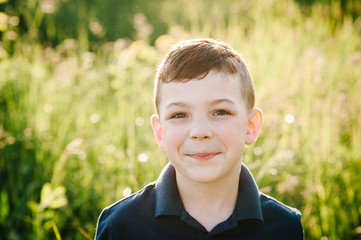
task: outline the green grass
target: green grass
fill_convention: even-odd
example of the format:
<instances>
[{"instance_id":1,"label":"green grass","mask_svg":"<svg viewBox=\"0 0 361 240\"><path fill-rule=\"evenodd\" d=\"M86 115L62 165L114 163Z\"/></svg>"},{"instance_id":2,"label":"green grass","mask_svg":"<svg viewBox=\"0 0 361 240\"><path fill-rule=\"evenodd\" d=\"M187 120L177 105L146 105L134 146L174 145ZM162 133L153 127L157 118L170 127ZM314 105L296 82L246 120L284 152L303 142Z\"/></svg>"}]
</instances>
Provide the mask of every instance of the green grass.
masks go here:
<instances>
[{"instance_id":1,"label":"green grass","mask_svg":"<svg viewBox=\"0 0 361 240\"><path fill-rule=\"evenodd\" d=\"M156 145L150 125L150 117L153 112L152 92L155 69L166 52L169 42L173 43L187 37L211 37L227 41L247 58L256 89L256 105L262 108L265 114L265 122L258 142L246 149L244 161L251 169L262 191L288 204L301 210L306 239L361 239L361 178L358 173L361 166L361 37L361 27L346 17L343 22L334 22L323 6L315 5L309 16L302 15L296 5L289 1L255 1L249 2L227 1L219 7L218 1L209 1L208 5L186 1L176 1L171 5L163 4L162 18L169 23L168 36L159 39L154 47L145 41L122 41L106 43L94 53L82 52L77 40L67 40L55 48L46 48L38 43L19 39L14 43L15 55L0 60L0 239L93 239L97 218L102 208L123 197L129 189L134 192L156 178L167 161L164 154ZM146 161L139 161L139 155L148 157ZM186 10L182 13L176 10L180 7Z\"/></svg>"}]
</instances>

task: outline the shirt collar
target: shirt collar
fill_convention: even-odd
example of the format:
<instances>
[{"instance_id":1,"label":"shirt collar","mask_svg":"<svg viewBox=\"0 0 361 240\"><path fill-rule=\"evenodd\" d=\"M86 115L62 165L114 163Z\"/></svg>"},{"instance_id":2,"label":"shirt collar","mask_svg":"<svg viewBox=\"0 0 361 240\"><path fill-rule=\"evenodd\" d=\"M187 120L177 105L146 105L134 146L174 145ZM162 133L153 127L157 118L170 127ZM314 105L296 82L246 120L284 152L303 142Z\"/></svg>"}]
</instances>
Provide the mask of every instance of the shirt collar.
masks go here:
<instances>
[{"instance_id":1,"label":"shirt collar","mask_svg":"<svg viewBox=\"0 0 361 240\"><path fill-rule=\"evenodd\" d=\"M262 208L261 210L260 194L256 183L250 171L246 166L247 165L242 164L241 172L240 175L238 195L235 212L236 210L238 220L255 219L259 219L263 222Z\"/></svg>"},{"instance_id":2,"label":"shirt collar","mask_svg":"<svg viewBox=\"0 0 361 240\"><path fill-rule=\"evenodd\" d=\"M181 200L176 182L175 169L169 162L165 168L164 168L157 181L155 186L156 196L156 203L155 216L157 217L161 215L176 215L181 216L183 207L183 204Z\"/></svg>"},{"instance_id":3,"label":"shirt collar","mask_svg":"<svg viewBox=\"0 0 361 240\"><path fill-rule=\"evenodd\" d=\"M163 215L169 215L182 216L183 204L180 197L175 176L176 173L174 168L171 164L167 164L160 175L156 183L156 202L155 217ZM242 164L240 176L238 195L235 211L237 215L237 220L256 219L263 221L259 191L252 175L246 166Z\"/></svg>"}]
</instances>

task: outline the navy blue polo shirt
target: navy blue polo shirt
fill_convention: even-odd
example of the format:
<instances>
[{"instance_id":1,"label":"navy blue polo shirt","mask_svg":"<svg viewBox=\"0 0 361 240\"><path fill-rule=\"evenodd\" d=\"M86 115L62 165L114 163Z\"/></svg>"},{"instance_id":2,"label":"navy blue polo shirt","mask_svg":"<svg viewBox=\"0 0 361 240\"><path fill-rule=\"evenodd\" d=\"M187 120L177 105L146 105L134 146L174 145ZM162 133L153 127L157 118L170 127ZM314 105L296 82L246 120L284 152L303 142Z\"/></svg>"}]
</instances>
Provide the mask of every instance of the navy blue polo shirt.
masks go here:
<instances>
[{"instance_id":1,"label":"navy blue polo shirt","mask_svg":"<svg viewBox=\"0 0 361 240\"><path fill-rule=\"evenodd\" d=\"M255 240L259 239L276 240L289 239L296 240L303 239L303 231L300 220L301 214L297 209L291 208L264 194L259 192L256 184L250 172L245 165L242 165L240 176L237 202L233 214L225 221L220 223L209 232L195 219L185 210L179 194L176 182L175 171L172 165L168 164L164 169L157 181L148 185L141 190L111 205L103 210L98 220L96 239L185 239L189 240L194 239L250 239Z\"/></svg>"}]
</instances>

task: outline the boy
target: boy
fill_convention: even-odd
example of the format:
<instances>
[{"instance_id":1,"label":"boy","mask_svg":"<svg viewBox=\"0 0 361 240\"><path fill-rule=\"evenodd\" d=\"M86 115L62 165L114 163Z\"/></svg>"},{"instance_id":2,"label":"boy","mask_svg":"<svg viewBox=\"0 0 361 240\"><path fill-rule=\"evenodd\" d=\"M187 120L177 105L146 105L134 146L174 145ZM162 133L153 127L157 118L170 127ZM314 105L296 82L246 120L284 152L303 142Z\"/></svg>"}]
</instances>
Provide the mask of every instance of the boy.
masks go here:
<instances>
[{"instance_id":1,"label":"boy","mask_svg":"<svg viewBox=\"0 0 361 240\"><path fill-rule=\"evenodd\" d=\"M251 144L256 141L263 122L263 112L254 106L254 92L253 85L248 69L241 56L225 43L210 39L197 39L181 42L175 45L164 59L158 69L155 84L155 103L157 114L152 116L151 121L157 143L165 151L170 163L166 166L156 182L104 209L98 220L96 239L303 239L303 233L299 211L291 208L260 192L250 172L242 162L242 156L245 144Z\"/></svg>"}]
</instances>

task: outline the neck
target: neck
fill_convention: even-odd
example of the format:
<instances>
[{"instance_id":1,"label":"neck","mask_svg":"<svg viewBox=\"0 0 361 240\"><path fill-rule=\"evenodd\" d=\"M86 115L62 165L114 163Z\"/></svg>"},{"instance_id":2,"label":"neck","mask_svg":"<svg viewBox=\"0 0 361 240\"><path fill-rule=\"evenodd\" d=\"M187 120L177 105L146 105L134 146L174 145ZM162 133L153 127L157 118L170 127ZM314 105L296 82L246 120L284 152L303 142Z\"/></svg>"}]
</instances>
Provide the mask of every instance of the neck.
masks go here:
<instances>
[{"instance_id":1,"label":"neck","mask_svg":"<svg viewBox=\"0 0 361 240\"><path fill-rule=\"evenodd\" d=\"M213 229L218 224L228 219L233 213L236 203L238 194L239 178L240 169L236 169L232 175L222 179L209 183L195 182L190 180L179 174L176 175L177 183L180 195L185 209L188 213L205 227L209 231Z\"/></svg>"}]
</instances>

